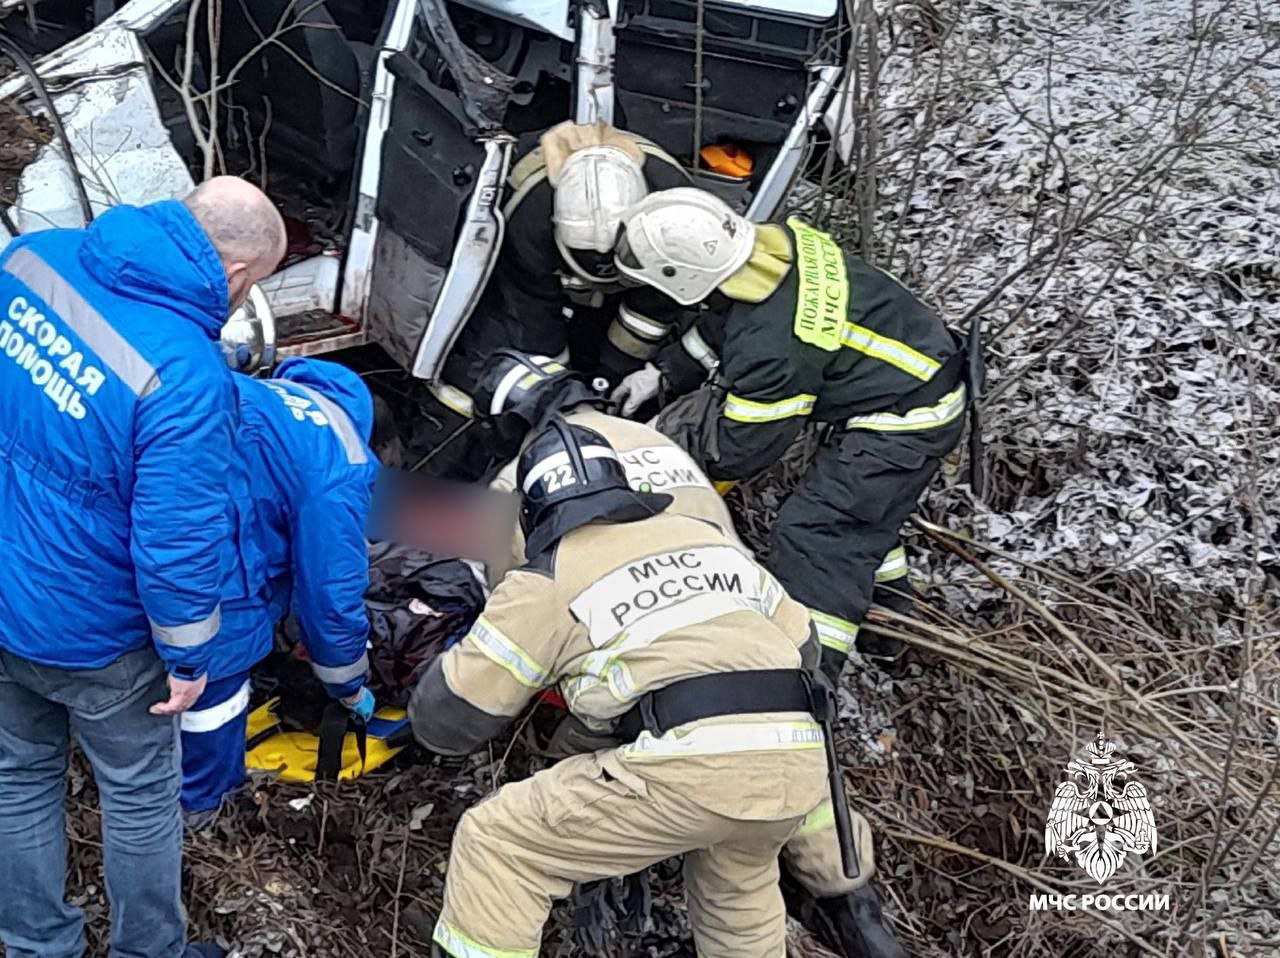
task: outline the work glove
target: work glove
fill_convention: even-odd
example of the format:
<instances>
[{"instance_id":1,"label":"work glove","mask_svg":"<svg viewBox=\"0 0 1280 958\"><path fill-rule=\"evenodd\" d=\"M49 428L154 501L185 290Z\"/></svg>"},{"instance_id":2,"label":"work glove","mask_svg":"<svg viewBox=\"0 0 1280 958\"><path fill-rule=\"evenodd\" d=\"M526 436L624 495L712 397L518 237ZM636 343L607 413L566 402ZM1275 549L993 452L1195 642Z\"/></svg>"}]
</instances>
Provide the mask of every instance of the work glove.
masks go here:
<instances>
[{"instance_id":1,"label":"work glove","mask_svg":"<svg viewBox=\"0 0 1280 958\"><path fill-rule=\"evenodd\" d=\"M372 692L366 687L362 687L355 695L341 700L342 704L353 714L359 716L366 724L372 717L375 710L375 698Z\"/></svg>"},{"instance_id":2,"label":"work glove","mask_svg":"<svg viewBox=\"0 0 1280 958\"><path fill-rule=\"evenodd\" d=\"M615 748L622 743L612 734L593 731L573 715L566 715L557 726L544 751L549 758L559 759L609 748Z\"/></svg>"},{"instance_id":3,"label":"work glove","mask_svg":"<svg viewBox=\"0 0 1280 958\"><path fill-rule=\"evenodd\" d=\"M625 417L630 416L644 404L657 396L662 380L662 372L651 363L647 363L644 367L629 375L616 387L611 396L611 400L620 406L619 413Z\"/></svg>"}]
</instances>

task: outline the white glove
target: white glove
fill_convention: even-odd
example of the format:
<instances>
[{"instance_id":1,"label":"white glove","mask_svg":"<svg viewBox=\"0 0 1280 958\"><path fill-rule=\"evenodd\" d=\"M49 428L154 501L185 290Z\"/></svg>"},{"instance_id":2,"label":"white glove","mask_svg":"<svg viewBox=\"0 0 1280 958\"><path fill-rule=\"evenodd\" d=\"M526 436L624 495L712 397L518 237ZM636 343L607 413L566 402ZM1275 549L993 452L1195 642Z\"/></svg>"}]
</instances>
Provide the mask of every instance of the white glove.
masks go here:
<instances>
[{"instance_id":1,"label":"white glove","mask_svg":"<svg viewBox=\"0 0 1280 958\"><path fill-rule=\"evenodd\" d=\"M651 363L647 363L644 367L624 378L611 395L611 400L616 404L620 404L620 414L625 417L630 416L645 403L657 396L662 378L662 372Z\"/></svg>"}]
</instances>

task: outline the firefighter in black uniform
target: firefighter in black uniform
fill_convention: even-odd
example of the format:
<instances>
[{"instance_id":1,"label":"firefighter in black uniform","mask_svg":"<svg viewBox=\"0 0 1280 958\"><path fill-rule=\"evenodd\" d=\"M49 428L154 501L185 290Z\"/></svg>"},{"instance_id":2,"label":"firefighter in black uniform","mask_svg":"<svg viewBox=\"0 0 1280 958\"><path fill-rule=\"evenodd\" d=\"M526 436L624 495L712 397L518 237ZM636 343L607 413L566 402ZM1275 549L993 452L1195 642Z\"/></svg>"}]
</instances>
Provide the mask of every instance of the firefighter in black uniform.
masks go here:
<instances>
[{"instance_id":1,"label":"firefighter in black uniform","mask_svg":"<svg viewBox=\"0 0 1280 958\"><path fill-rule=\"evenodd\" d=\"M622 213L649 192L688 184L690 178L678 161L644 138L603 124L579 125L568 122L546 131L537 147L515 164L508 180L504 212L506 230L500 259L478 305L446 361L441 382L430 390L440 407L429 410L438 423L429 439L441 444L472 418L472 394L486 359L497 349L508 348L555 357L585 372L615 383L654 356L679 313L656 291L645 288L623 289L611 254ZM432 459L431 472L459 479L478 479L488 464L479 430L469 429Z\"/></svg>"},{"instance_id":2,"label":"firefighter in black uniform","mask_svg":"<svg viewBox=\"0 0 1280 958\"><path fill-rule=\"evenodd\" d=\"M873 602L903 611L911 606L906 561L897 535L945 457L961 439L967 403L962 349L937 316L887 274L842 251L830 237L795 218L783 225L749 223L716 197L692 188L651 194L626 213L616 255L620 272L686 306L711 301L695 325L614 391L626 415L661 390L684 394L708 379L722 406L694 432L691 452L714 480L739 480L774 465L809 421L826 424L825 438L802 484L783 505L773 532L768 566L793 596L810 607L824 646L824 668L837 674L850 648L879 655L896 649L859 635L859 627Z\"/></svg>"}]
</instances>

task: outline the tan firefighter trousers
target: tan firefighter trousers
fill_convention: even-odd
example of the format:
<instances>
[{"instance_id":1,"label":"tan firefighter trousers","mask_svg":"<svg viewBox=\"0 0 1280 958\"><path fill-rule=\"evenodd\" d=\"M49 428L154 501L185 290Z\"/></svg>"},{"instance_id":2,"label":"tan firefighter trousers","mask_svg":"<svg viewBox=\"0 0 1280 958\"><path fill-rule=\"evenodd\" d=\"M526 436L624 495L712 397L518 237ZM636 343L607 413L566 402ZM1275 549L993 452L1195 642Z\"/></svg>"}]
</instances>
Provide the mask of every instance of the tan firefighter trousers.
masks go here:
<instances>
[{"instance_id":1,"label":"tan firefighter trousers","mask_svg":"<svg viewBox=\"0 0 1280 958\"><path fill-rule=\"evenodd\" d=\"M849 809L858 854L859 872L853 879L844 874L832 804L829 798L808 814L783 850L782 857L789 875L801 884L806 891L815 898L834 898L849 894L866 884L874 877L875 867L874 848L870 825L864 817L853 808ZM559 725L548 752L558 758L581 754L599 748L604 744L597 733L592 733L570 716Z\"/></svg>"},{"instance_id":2,"label":"tan firefighter trousers","mask_svg":"<svg viewBox=\"0 0 1280 958\"><path fill-rule=\"evenodd\" d=\"M832 805L829 799L808 815L784 848L782 855L791 876L816 898L833 898L851 893L869 882L873 876L875 867L873 846L870 825L863 816L851 808L850 815L858 854L859 872L853 879L844 874Z\"/></svg>"},{"instance_id":3,"label":"tan firefighter trousers","mask_svg":"<svg viewBox=\"0 0 1280 958\"><path fill-rule=\"evenodd\" d=\"M464 815L454 835L442 913L434 941L456 958L531 958L538 953L541 933L554 899L568 897L574 884L633 873L662 860L683 854L689 915L699 958L785 958L785 911L779 887L778 855L785 843L826 795L823 752L741 753L641 763L622 760L614 750L571 757L527 780L507 785Z\"/></svg>"}]
</instances>

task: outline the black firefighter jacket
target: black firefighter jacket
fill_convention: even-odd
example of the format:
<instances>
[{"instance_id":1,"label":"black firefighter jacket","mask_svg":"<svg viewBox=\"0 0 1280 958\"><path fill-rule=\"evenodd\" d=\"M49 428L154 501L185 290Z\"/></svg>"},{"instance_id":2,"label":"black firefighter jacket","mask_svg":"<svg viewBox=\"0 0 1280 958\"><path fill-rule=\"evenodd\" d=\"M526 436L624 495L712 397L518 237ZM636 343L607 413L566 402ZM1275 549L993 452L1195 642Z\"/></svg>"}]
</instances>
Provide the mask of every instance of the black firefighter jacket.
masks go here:
<instances>
[{"instance_id":1,"label":"black firefighter jacket","mask_svg":"<svg viewBox=\"0 0 1280 958\"><path fill-rule=\"evenodd\" d=\"M655 361L672 391L679 395L697 387L715 369L727 393L714 435L714 453L705 457L711 478L725 480L746 478L775 463L810 419L842 429L868 429L885 432L915 432L952 422L965 413L965 392L960 380L959 346L938 317L888 274L843 251L829 236L793 218L786 226L759 225L755 252L747 266L719 288L728 305L704 311L681 339L665 348Z\"/></svg>"},{"instance_id":2,"label":"black firefighter jacket","mask_svg":"<svg viewBox=\"0 0 1280 958\"><path fill-rule=\"evenodd\" d=\"M487 357L498 348L510 348L534 354L561 356L568 347L565 308L568 302L565 278L569 272L556 244L552 217L555 194L537 149L517 163L508 181L508 196L503 209L506 231L499 262L481 299L446 362L444 380L469 395ZM631 290L624 295L610 287L601 287L600 296L618 301L617 318L606 335L616 349L640 362L653 356L669 329L650 314L664 299L650 290ZM645 155L643 174L651 192L690 184L688 175L676 160L651 143L636 137Z\"/></svg>"}]
</instances>

